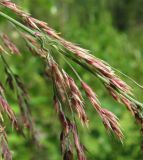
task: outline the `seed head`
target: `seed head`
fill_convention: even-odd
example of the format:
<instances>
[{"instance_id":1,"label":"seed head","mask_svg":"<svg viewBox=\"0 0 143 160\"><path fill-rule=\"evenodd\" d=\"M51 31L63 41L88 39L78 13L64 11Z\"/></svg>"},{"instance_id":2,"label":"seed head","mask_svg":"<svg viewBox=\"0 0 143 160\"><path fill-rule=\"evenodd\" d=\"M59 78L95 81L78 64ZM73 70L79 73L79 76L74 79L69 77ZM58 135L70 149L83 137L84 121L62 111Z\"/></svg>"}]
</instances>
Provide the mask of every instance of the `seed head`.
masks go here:
<instances>
[{"instance_id":1,"label":"seed head","mask_svg":"<svg viewBox=\"0 0 143 160\"><path fill-rule=\"evenodd\" d=\"M3 110L8 116L12 123L12 126L13 124L16 129L17 131L19 124L18 126L17 120L13 111L5 99L1 96L0 97L0 104L3 109Z\"/></svg>"},{"instance_id":2,"label":"seed head","mask_svg":"<svg viewBox=\"0 0 143 160\"><path fill-rule=\"evenodd\" d=\"M14 54L20 55L20 52L14 43L12 43L12 42L6 34L3 34L2 37L2 39L5 45L10 51L13 55Z\"/></svg>"}]
</instances>

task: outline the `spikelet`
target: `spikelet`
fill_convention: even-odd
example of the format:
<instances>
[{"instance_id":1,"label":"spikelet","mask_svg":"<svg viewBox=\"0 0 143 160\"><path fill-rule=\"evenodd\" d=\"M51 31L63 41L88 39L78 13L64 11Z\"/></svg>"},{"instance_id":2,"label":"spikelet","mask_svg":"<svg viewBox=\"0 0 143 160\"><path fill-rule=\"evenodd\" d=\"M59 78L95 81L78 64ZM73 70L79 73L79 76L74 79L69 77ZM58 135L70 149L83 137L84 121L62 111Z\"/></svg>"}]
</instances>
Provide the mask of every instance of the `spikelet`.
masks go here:
<instances>
[{"instance_id":1,"label":"spikelet","mask_svg":"<svg viewBox=\"0 0 143 160\"><path fill-rule=\"evenodd\" d=\"M12 109L9 105L7 101L1 96L0 97L0 104L3 110L7 115L11 121L13 125L16 129L17 130L18 130L18 126L19 126L16 118L14 113Z\"/></svg>"},{"instance_id":2,"label":"spikelet","mask_svg":"<svg viewBox=\"0 0 143 160\"><path fill-rule=\"evenodd\" d=\"M101 107L98 100L97 101L97 97L93 91L85 82L81 82L83 89L84 89L87 96L94 107L101 118L105 127L106 127L106 129L113 131L113 134L114 132L116 136L117 136L121 141L123 137L123 134L120 128L117 117L111 112L106 109L101 108Z\"/></svg>"},{"instance_id":3,"label":"spikelet","mask_svg":"<svg viewBox=\"0 0 143 160\"><path fill-rule=\"evenodd\" d=\"M3 34L2 37L1 37L6 47L10 50L11 54L15 54L20 55L20 51L19 50L16 46L9 38L6 34Z\"/></svg>"}]
</instances>

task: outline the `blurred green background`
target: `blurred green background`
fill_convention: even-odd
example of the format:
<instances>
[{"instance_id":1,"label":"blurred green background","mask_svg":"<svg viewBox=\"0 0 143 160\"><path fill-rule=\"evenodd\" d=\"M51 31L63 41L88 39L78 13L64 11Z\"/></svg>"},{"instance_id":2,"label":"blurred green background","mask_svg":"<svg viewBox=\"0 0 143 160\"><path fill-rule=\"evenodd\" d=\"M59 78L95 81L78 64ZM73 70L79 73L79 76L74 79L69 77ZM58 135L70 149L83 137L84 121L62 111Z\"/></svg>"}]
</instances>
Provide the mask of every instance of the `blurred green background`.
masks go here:
<instances>
[{"instance_id":1,"label":"blurred green background","mask_svg":"<svg viewBox=\"0 0 143 160\"><path fill-rule=\"evenodd\" d=\"M81 46L90 50L92 54L108 62L112 66L120 70L142 84L143 69L143 65L142 61L143 57L143 8L142 10L143 0L15 0L24 10L32 14L32 16L45 21L52 27L58 31L65 38ZM30 101L33 118L35 122L38 133L38 138L42 147L41 149L36 149L35 145L31 144L29 140L22 137L13 132L10 123L8 129L8 139L13 154L14 160L58 160L62 159L60 153L60 144L59 142L60 126L58 119L54 111L52 100L53 93L50 81L44 79L43 76L44 65L37 57L33 57L26 47L23 40L19 36L16 29L9 23L0 16L0 31L8 33L18 45L23 56L19 57L12 56L10 57L6 57L13 71L21 76L28 89L32 101ZM142 158L140 148L141 138L139 128L135 122L134 119L124 106L118 104L111 98L98 80L78 66L75 63L74 66L83 79L95 90L103 106L114 112L119 117L121 126L125 136L123 144L122 144L112 135L108 135L103 126L98 116L90 104L87 101L86 109L89 119L90 119L89 128L84 128L79 124L79 131L82 143L87 147L88 151L87 156L89 160L141 160ZM142 90L138 88L127 78L120 76L133 87L135 94L139 101L143 101ZM13 94L7 87L7 96L14 110L17 111L17 106L15 98ZM74 76L68 66L61 61L63 60L58 60L68 73ZM0 68L0 78L4 80L5 79L2 67Z\"/></svg>"}]
</instances>

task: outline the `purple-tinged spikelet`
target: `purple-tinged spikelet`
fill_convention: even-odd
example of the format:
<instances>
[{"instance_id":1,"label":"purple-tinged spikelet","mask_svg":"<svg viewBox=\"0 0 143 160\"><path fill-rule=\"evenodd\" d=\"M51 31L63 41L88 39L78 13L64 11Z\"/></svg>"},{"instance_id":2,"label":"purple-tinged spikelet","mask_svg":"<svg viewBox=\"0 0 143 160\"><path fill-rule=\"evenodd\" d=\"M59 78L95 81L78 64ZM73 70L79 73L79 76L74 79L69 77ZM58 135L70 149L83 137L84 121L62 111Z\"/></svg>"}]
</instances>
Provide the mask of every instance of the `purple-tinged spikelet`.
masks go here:
<instances>
[{"instance_id":1,"label":"purple-tinged spikelet","mask_svg":"<svg viewBox=\"0 0 143 160\"><path fill-rule=\"evenodd\" d=\"M13 111L5 99L1 96L0 97L0 104L3 110L8 116L12 123L16 129L17 131L18 129L18 124L17 120Z\"/></svg>"},{"instance_id":2,"label":"purple-tinged spikelet","mask_svg":"<svg viewBox=\"0 0 143 160\"><path fill-rule=\"evenodd\" d=\"M123 136L123 134L119 126L118 120L116 116L111 112L106 109L102 108L101 107L98 100L97 101L97 97L90 87L84 82L81 82L83 89L84 89L87 96L94 107L101 118L105 127L106 127L106 129L112 130L119 139L122 140Z\"/></svg>"},{"instance_id":3,"label":"purple-tinged spikelet","mask_svg":"<svg viewBox=\"0 0 143 160\"><path fill-rule=\"evenodd\" d=\"M11 41L7 35L5 34L3 34L2 37L2 39L5 45L10 51L13 55L14 54L20 55L20 51L19 50L13 42L11 42Z\"/></svg>"}]
</instances>

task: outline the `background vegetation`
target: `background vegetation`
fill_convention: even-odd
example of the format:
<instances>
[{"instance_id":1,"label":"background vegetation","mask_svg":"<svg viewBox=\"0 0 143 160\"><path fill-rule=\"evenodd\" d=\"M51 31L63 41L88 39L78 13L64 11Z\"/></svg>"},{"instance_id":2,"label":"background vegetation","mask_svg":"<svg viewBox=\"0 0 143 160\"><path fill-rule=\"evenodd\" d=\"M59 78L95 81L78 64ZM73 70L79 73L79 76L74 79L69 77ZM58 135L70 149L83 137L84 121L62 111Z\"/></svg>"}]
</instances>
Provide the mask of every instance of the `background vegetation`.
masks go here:
<instances>
[{"instance_id":1,"label":"background vegetation","mask_svg":"<svg viewBox=\"0 0 143 160\"><path fill-rule=\"evenodd\" d=\"M143 24L143 12L142 8L143 4L142 0L77 0L15 0L15 2L35 17L45 21L52 27L61 33L62 36L69 40L78 44L83 47L88 49L96 56L106 61L111 65L127 74L137 81L142 85L143 62L142 64L143 52L143 34L142 30ZM8 138L13 154L14 160L57 160L61 159L59 145L60 124L59 123L53 108L52 99L52 88L49 79L43 79L44 75L43 69L45 67L38 58L32 56L24 45L24 43L13 26L0 17L0 30L9 34L18 45L23 56L19 57L12 56L10 57L6 57L14 72L19 74L22 78L28 89L31 100L31 108L34 121L35 121L38 133L38 138L42 146L40 149L36 149L35 145L30 143L30 140L24 138L12 132L11 126L9 127ZM97 93L99 98L104 106L118 115L125 136L123 145L119 142L112 135L108 135L94 110L87 102L86 109L90 118L89 129L85 129L81 126L79 129L82 141L88 149L87 157L91 160L141 160L141 153L140 149L141 137L139 132L139 128L131 115L124 106L118 105L108 94L97 79L96 79L84 71L79 66L74 65L84 80L94 88ZM138 99L143 101L142 94L142 90L136 87L127 78L123 77L128 83L134 87ZM17 104L13 94L10 90L7 95L14 109ZM60 58L58 60L64 67L70 74L70 70L66 64L65 65ZM1 78L4 79L3 70L1 66L0 71Z\"/></svg>"}]
</instances>

